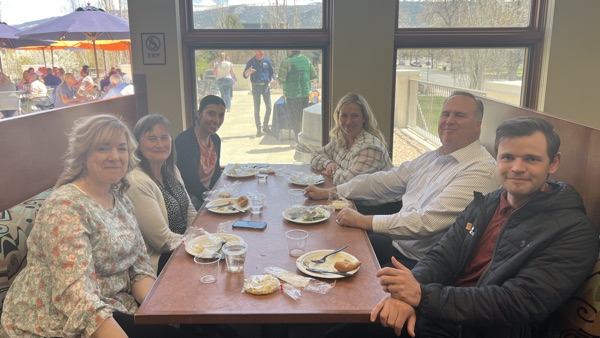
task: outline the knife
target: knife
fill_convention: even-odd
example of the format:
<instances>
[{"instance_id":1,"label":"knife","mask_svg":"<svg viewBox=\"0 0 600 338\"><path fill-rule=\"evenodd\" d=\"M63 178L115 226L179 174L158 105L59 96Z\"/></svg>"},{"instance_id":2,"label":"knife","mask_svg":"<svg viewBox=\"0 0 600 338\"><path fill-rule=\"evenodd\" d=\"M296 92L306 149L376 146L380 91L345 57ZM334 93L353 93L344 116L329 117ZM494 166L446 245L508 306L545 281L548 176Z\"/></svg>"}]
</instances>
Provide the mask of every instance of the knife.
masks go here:
<instances>
[{"instance_id":1,"label":"knife","mask_svg":"<svg viewBox=\"0 0 600 338\"><path fill-rule=\"evenodd\" d=\"M332 271L320 269L310 268L306 267L306 270L317 273L334 274L336 274L348 277L353 277L355 274L343 272L336 271Z\"/></svg>"},{"instance_id":2,"label":"knife","mask_svg":"<svg viewBox=\"0 0 600 338\"><path fill-rule=\"evenodd\" d=\"M206 209L210 209L220 207L227 206L231 204L231 202L227 202L229 203L218 204L205 207L203 208Z\"/></svg>"}]
</instances>

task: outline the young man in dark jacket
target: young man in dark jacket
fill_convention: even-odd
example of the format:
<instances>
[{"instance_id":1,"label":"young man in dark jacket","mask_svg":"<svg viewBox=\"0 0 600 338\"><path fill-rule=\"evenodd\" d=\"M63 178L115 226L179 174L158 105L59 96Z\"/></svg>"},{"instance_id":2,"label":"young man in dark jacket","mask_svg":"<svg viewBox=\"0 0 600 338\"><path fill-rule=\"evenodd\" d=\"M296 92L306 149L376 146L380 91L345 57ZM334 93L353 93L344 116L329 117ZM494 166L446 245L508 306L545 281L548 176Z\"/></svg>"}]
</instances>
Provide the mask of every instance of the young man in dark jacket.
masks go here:
<instances>
[{"instance_id":1,"label":"young man in dark jacket","mask_svg":"<svg viewBox=\"0 0 600 338\"><path fill-rule=\"evenodd\" d=\"M538 326L574 292L590 271L598 255L598 231L586 216L582 200L578 193L566 183L547 180L549 175L555 173L560 163L560 139L550 124L544 120L532 118L516 118L504 122L497 128L495 146L498 173L504 188L484 196L476 192L474 200L459 216L454 224L440 241L411 271L393 259L396 268L384 268L378 272L380 283L389 296L381 300L372 313L371 318L374 322L378 317L382 325L394 328L395 333L413 336L428 337L534 337L539 333Z\"/></svg>"}]
</instances>

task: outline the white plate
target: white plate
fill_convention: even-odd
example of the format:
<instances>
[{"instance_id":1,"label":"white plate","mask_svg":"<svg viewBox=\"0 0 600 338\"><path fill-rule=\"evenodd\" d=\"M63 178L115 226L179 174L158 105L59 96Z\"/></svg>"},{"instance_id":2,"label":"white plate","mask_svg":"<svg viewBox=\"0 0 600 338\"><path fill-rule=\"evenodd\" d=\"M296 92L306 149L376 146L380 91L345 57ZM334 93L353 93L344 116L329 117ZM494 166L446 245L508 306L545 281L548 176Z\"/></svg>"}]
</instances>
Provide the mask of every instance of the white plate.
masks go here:
<instances>
[{"instance_id":1,"label":"white plate","mask_svg":"<svg viewBox=\"0 0 600 338\"><path fill-rule=\"evenodd\" d=\"M224 214L232 214L239 213L239 210L231 209L227 206L223 206L219 207L209 208L214 205L221 205L227 203L244 211L249 209L249 204L244 207L240 207L237 203L238 198L223 198L219 199L209 202L206 206L207 210L215 213Z\"/></svg>"},{"instance_id":2,"label":"white plate","mask_svg":"<svg viewBox=\"0 0 600 338\"><path fill-rule=\"evenodd\" d=\"M288 179L289 182L293 184L303 186L314 185L318 185L324 183L324 179L322 176L318 175L308 175L304 176L299 175L295 176L290 176Z\"/></svg>"},{"instance_id":3,"label":"white plate","mask_svg":"<svg viewBox=\"0 0 600 338\"><path fill-rule=\"evenodd\" d=\"M233 168L226 170L223 172L226 176L234 178L242 178L255 176L258 172L258 169L250 167L239 167L237 168Z\"/></svg>"},{"instance_id":4,"label":"white plate","mask_svg":"<svg viewBox=\"0 0 600 338\"><path fill-rule=\"evenodd\" d=\"M312 272L306 269L306 263L310 269L311 268L320 269L330 271L337 271L334 267L334 265L337 261L348 260L352 262L358 261L358 259L352 255L343 251L337 253L326 258L325 263L317 264L310 261L314 259L319 259L335 249L330 250L319 250L308 252L297 258L296 265L299 270L308 275L315 277L331 279L344 278L345 276L334 274ZM350 274L354 274L361 268L359 267L348 272Z\"/></svg>"},{"instance_id":5,"label":"white plate","mask_svg":"<svg viewBox=\"0 0 600 338\"><path fill-rule=\"evenodd\" d=\"M302 219L304 217L301 217L294 219L291 218L291 214L298 212L303 208L310 208L308 207L291 207L284 210L282 214L283 218L289 221L300 224L312 224L322 222L326 220L330 217L330 212L323 208L317 206L315 207L309 207L325 217L314 220L306 221Z\"/></svg>"},{"instance_id":6,"label":"white plate","mask_svg":"<svg viewBox=\"0 0 600 338\"><path fill-rule=\"evenodd\" d=\"M206 235L202 235L194 238L185 242L185 248L186 252L193 256L195 256L202 252L205 249L213 251L217 250L221 247L221 243L216 243L212 242L210 238ZM222 241L228 242L237 241L244 241L241 237L232 234L226 233L215 233L211 235L218 237Z\"/></svg>"}]
</instances>

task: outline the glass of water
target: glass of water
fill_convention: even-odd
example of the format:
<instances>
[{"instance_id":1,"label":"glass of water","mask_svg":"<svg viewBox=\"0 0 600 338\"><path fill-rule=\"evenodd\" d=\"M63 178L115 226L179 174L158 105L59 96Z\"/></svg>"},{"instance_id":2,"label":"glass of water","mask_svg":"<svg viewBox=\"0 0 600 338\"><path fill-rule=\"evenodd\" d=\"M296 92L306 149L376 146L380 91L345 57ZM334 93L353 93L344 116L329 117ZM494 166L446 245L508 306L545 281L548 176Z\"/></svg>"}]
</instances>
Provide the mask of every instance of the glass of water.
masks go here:
<instances>
[{"instance_id":1,"label":"glass of water","mask_svg":"<svg viewBox=\"0 0 600 338\"><path fill-rule=\"evenodd\" d=\"M252 214L261 214L262 210L265 205L266 194L256 192L254 193L248 194L248 196L250 204Z\"/></svg>"},{"instance_id":2,"label":"glass of water","mask_svg":"<svg viewBox=\"0 0 600 338\"><path fill-rule=\"evenodd\" d=\"M239 273L243 272L246 254L248 248L248 244L244 242L238 241L234 241L225 243L223 247L223 253L225 254L225 258L227 266L227 271L233 273Z\"/></svg>"}]
</instances>

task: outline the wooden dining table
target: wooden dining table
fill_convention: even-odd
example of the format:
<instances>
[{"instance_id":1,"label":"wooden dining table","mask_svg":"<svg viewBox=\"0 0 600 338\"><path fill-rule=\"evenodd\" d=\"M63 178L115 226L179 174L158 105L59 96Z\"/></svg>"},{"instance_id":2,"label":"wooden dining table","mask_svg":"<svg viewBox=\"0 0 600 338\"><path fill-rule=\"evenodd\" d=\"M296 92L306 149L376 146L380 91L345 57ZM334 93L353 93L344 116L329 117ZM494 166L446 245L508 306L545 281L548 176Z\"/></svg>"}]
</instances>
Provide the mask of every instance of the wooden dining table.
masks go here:
<instances>
[{"instance_id":1,"label":"wooden dining table","mask_svg":"<svg viewBox=\"0 0 600 338\"><path fill-rule=\"evenodd\" d=\"M315 224L298 224L284 219L282 212L290 206L289 189L302 187L289 182L290 173L300 171L311 172L309 165L271 165L277 172L268 176L267 182L260 182L256 177L232 178L223 174L213 189L221 189L226 186L235 187L235 197L254 192L266 193L266 204L261 215L254 215L248 210L242 213L220 214L201 208L191 227L201 227L210 232L225 231L240 237L249 244L243 273L227 273L225 261L221 261L216 283L204 284L199 281L199 272L192 255L186 252L184 245L180 245L173 253L148 295L135 314L135 323L140 324L196 324L209 323L254 324L331 323L369 323L370 312L385 295L375 275L380 268L366 232L360 229L339 226L335 221L336 211L330 218ZM351 254L363 263L353 277L329 278L315 278L335 285L325 294L310 292L301 289L301 297L296 301L280 290L268 295L254 295L242 292L245 279L253 275L263 274L266 267L278 267L293 273L305 276L296 266L296 258L289 255L284 232L291 229L303 229L309 233L305 252L316 250L332 250L348 244L344 252ZM237 219L268 222L265 230L231 228L231 224ZM333 187L331 179L326 178L320 187ZM307 199L305 205L315 202ZM327 204L326 199L316 203ZM232 166L227 165L225 172Z\"/></svg>"}]
</instances>

